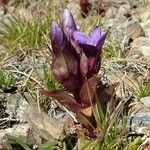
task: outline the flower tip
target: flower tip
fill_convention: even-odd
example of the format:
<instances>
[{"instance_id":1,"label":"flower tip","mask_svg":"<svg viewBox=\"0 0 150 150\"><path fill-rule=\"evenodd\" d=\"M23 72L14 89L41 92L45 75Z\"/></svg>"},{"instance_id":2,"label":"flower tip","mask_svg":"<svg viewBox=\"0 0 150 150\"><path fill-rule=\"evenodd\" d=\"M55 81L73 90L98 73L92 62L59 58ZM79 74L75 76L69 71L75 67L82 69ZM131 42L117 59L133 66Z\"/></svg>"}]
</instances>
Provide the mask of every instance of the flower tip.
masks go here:
<instances>
[{"instance_id":1,"label":"flower tip","mask_svg":"<svg viewBox=\"0 0 150 150\"><path fill-rule=\"evenodd\" d=\"M56 23L58 22L52 22L52 25L51 30L54 31L59 29L60 28L58 24Z\"/></svg>"},{"instance_id":2,"label":"flower tip","mask_svg":"<svg viewBox=\"0 0 150 150\"><path fill-rule=\"evenodd\" d=\"M71 13L68 9L64 9L63 18L63 27L66 33L67 32L69 31L67 30L72 30L70 31L75 30L76 30L76 25L73 17Z\"/></svg>"},{"instance_id":3,"label":"flower tip","mask_svg":"<svg viewBox=\"0 0 150 150\"><path fill-rule=\"evenodd\" d=\"M56 22L52 22L50 35L52 42L54 40L55 36L58 32L60 27L59 26Z\"/></svg>"},{"instance_id":4,"label":"flower tip","mask_svg":"<svg viewBox=\"0 0 150 150\"><path fill-rule=\"evenodd\" d=\"M64 9L63 18L66 19L73 19L73 17L71 13L68 9Z\"/></svg>"}]
</instances>

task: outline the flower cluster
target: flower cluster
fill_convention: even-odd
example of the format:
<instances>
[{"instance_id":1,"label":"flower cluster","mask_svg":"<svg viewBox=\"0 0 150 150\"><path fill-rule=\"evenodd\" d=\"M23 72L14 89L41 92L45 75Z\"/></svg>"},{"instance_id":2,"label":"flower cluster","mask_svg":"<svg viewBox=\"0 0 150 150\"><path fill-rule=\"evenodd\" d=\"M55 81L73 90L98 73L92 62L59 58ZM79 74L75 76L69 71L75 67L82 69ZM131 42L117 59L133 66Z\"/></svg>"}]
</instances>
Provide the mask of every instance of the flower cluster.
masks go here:
<instances>
[{"instance_id":1,"label":"flower cluster","mask_svg":"<svg viewBox=\"0 0 150 150\"><path fill-rule=\"evenodd\" d=\"M86 35L86 34L78 30L72 15L69 11L65 8L63 16L62 24L59 24L53 21L51 29L50 36L52 50L51 48L52 60L51 69L57 81L61 83L64 86L65 90L54 90L44 91L44 94L53 98L57 100L69 110L73 112L77 113L81 112L88 116L88 114L86 111L90 106L95 96L97 88L98 79L97 74L99 71L101 63L101 59L100 54L101 56L102 47L105 41L107 33L101 31L101 27L97 26L92 30L90 35Z\"/></svg>"}]
</instances>

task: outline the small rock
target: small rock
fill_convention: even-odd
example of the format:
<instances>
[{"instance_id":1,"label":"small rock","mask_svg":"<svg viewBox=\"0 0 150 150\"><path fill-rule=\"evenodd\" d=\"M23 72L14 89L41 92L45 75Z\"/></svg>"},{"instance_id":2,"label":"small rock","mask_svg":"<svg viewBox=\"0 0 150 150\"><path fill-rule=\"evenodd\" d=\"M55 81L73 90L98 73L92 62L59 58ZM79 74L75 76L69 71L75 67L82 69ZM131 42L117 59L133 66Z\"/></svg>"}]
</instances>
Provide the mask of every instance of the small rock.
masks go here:
<instances>
[{"instance_id":1,"label":"small rock","mask_svg":"<svg viewBox=\"0 0 150 150\"><path fill-rule=\"evenodd\" d=\"M139 37L144 35L144 33L143 29L139 23L139 22L133 19L126 21L125 23L121 24L121 28L123 29L123 33L127 36L133 40Z\"/></svg>"},{"instance_id":2,"label":"small rock","mask_svg":"<svg viewBox=\"0 0 150 150\"><path fill-rule=\"evenodd\" d=\"M140 127L136 129L136 133L141 134L150 134L150 126L146 126L148 127L145 126L144 127Z\"/></svg>"},{"instance_id":3,"label":"small rock","mask_svg":"<svg viewBox=\"0 0 150 150\"><path fill-rule=\"evenodd\" d=\"M8 141L6 140L8 139L1 139L1 136L0 139L0 150L11 150L12 148Z\"/></svg>"},{"instance_id":4,"label":"small rock","mask_svg":"<svg viewBox=\"0 0 150 150\"><path fill-rule=\"evenodd\" d=\"M150 58L150 47L148 46L142 46L141 45L140 50L145 58Z\"/></svg>"},{"instance_id":5,"label":"small rock","mask_svg":"<svg viewBox=\"0 0 150 150\"><path fill-rule=\"evenodd\" d=\"M144 7L138 7L135 13L136 14L136 18L138 18L138 16L142 23L143 22L144 22L148 20L149 18L150 20L150 9L149 11L150 6L150 2Z\"/></svg>"},{"instance_id":6,"label":"small rock","mask_svg":"<svg viewBox=\"0 0 150 150\"><path fill-rule=\"evenodd\" d=\"M17 93L13 94L7 94L6 98L7 104L6 112L12 116L18 119L19 119L20 122L27 122L27 120L25 111L27 108L29 104L28 103L25 98L23 98L21 94Z\"/></svg>"},{"instance_id":7,"label":"small rock","mask_svg":"<svg viewBox=\"0 0 150 150\"><path fill-rule=\"evenodd\" d=\"M150 46L150 38L144 37L140 37L136 39L135 39L132 44L132 46L131 44L132 48L135 48L136 49L140 47L141 46Z\"/></svg>"},{"instance_id":8,"label":"small rock","mask_svg":"<svg viewBox=\"0 0 150 150\"><path fill-rule=\"evenodd\" d=\"M41 109L36 106L32 104L30 104L27 110L28 116L28 121L31 126L33 131L37 133L41 138L48 140L54 141L55 139L59 139L59 140L63 138L64 129L65 125L68 125L69 123L73 123L71 118L68 116L63 117L58 120L49 116Z\"/></svg>"},{"instance_id":9,"label":"small rock","mask_svg":"<svg viewBox=\"0 0 150 150\"><path fill-rule=\"evenodd\" d=\"M150 37L150 19L146 21L142 23L141 22L141 26L142 26L146 37Z\"/></svg>"},{"instance_id":10,"label":"small rock","mask_svg":"<svg viewBox=\"0 0 150 150\"><path fill-rule=\"evenodd\" d=\"M140 53L146 58L150 58L150 38L144 37L140 37L136 39L135 39L131 45L131 48L130 49L131 53L135 53L134 52L139 54L140 56L139 52Z\"/></svg>"},{"instance_id":11,"label":"small rock","mask_svg":"<svg viewBox=\"0 0 150 150\"><path fill-rule=\"evenodd\" d=\"M0 142L8 133L8 135L12 135L18 137L22 137L23 139L27 139L28 132L29 128L29 124L25 123L27 124L19 124L15 125L11 128L4 129L0 130Z\"/></svg>"},{"instance_id":12,"label":"small rock","mask_svg":"<svg viewBox=\"0 0 150 150\"><path fill-rule=\"evenodd\" d=\"M144 97L140 99L143 104L147 107L150 107L150 96L146 96L148 97Z\"/></svg>"},{"instance_id":13,"label":"small rock","mask_svg":"<svg viewBox=\"0 0 150 150\"><path fill-rule=\"evenodd\" d=\"M120 7L118 11L117 17L121 19L122 20L126 19L125 15L128 14L130 14L130 10L131 12L130 7L129 5L124 5L120 6Z\"/></svg>"},{"instance_id":14,"label":"small rock","mask_svg":"<svg viewBox=\"0 0 150 150\"><path fill-rule=\"evenodd\" d=\"M150 126L150 112L138 112L140 113L136 113L133 117L131 117L130 123L133 129L134 128L139 129L139 127L148 127L149 130ZM148 128L144 128L142 129L146 129Z\"/></svg>"}]
</instances>

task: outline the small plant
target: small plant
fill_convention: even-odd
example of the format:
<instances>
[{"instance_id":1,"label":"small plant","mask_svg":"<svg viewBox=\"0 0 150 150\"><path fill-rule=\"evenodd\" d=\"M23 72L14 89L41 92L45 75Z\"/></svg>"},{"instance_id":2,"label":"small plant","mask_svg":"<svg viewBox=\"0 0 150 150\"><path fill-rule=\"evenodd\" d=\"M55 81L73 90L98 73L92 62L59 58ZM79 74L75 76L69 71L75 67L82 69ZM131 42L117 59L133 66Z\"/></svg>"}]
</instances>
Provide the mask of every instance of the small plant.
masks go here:
<instances>
[{"instance_id":1,"label":"small plant","mask_svg":"<svg viewBox=\"0 0 150 150\"><path fill-rule=\"evenodd\" d=\"M7 90L11 89L14 84L14 80L11 75L10 75L2 70L0 70L0 89L4 91Z\"/></svg>"},{"instance_id":2,"label":"small plant","mask_svg":"<svg viewBox=\"0 0 150 150\"><path fill-rule=\"evenodd\" d=\"M70 110L76 113L82 112L85 116L91 116L91 103L93 98L94 100L94 95L96 91L96 87L99 79L96 75L100 68L100 59L99 55L101 54L101 49L104 43L106 37L106 33L102 32L99 26L92 30L91 37L86 35L83 33L78 31L72 16L68 10L66 9L64 13L63 20L63 28L55 22L52 24L51 35L51 40L52 48L51 52L52 56L52 62L51 67L54 75L58 82L59 82L64 86L67 91L61 90L47 91L43 91L43 94L45 94L56 99L69 110ZM90 93L87 89L88 85L91 88ZM68 93L69 92L73 95L69 95ZM86 110L89 108L89 111Z\"/></svg>"},{"instance_id":3,"label":"small plant","mask_svg":"<svg viewBox=\"0 0 150 150\"><path fill-rule=\"evenodd\" d=\"M143 83L139 83L138 81L138 86L136 87L136 91L135 92L137 93L138 97L141 97L139 98L150 96L150 82Z\"/></svg>"},{"instance_id":4,"label":"small plant","mask_svg":"<svg viewBox=\"0 0 150 150\"><path fill-rule=\"evenodd\" d=\"M118 58L116 59L123 58L124 58L124 52L123 52L120 44L115 41L116 42L114 42L110 40L108 41L107 41L104 47L104 56L108 58L109 57Z\"/></svg>"},{"instance_id":5,"label":"small plant","mask_svg":"<svg viewBox=\"0 0 150 150\"><path fill-rule=\"evenodd\" d=\"M107 34L107 32L101 31L100 27L96 26L92 31L90 35L86 35L85 33L79 31L76 26L75 22L71 13L66 9L65 9L63 17L62 24L57 24L55 21L52 25L51 32L51 37L50 35L52 49L50 49L52 56L52 61L51 66L52 72L55 78L65 89L53 90L42 90L40 94L48 96L55 99L67 109L75 114L76 117L74 121L78 123L77 127L77 133L79 138L76 146L78 150L79 149L108 150L108 149L113 150L124 149L126 146L127 137L125 136L127 131L126 122L122 121L122 124L119 124L121 113L124 105L127 101L127 99L117 102L115 100L115 93L118 83L116 83L110 86L103 84L98 76L101 64L101 56L102 48L104 44Z\"/></svg>"}]
</instances>

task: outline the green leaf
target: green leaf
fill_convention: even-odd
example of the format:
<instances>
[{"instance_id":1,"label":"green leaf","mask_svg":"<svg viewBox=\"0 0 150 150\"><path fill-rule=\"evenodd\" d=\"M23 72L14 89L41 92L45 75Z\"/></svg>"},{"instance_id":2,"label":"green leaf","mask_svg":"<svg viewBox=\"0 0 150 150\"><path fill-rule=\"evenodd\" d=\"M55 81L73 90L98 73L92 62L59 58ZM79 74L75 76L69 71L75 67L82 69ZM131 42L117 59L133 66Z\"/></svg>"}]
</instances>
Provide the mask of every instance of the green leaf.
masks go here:
<instances>
[{"instance_id":1,"label":"green leaf","mask_svg":"<svg viewBox=\"0 0 150 150\"><path fill-rule=\"evenodd\" d=\"M23 148L25 149L23 150L31 150L31 149L21 138L10 135L7 135L8 140L10 144L19 145Z\"/></svg>"},{"instance_id":2,"label":"green leaf","mask_svg":"<svg viewBox=\"0 0 150 150\"><path fill-rule=\"evenodd\" d=\"M58 150L58 148L57 144L52 142L48 142L48 143L41 144L38 148L40 150Z\"/></svg>"},{"instance_id":3,"label":"green leaf","mask_svg":"<svg viewBox=\"0 0 150 150\"><path fill-rule=\"evenodd\" d=\"M142 140L140 137L136 137L138 138L135 138L135 140L129 144L129 145L127 149L128 150L137 150L137 149L139 146L140 144L141 146Z\"/></svg>"}]
</instances>

